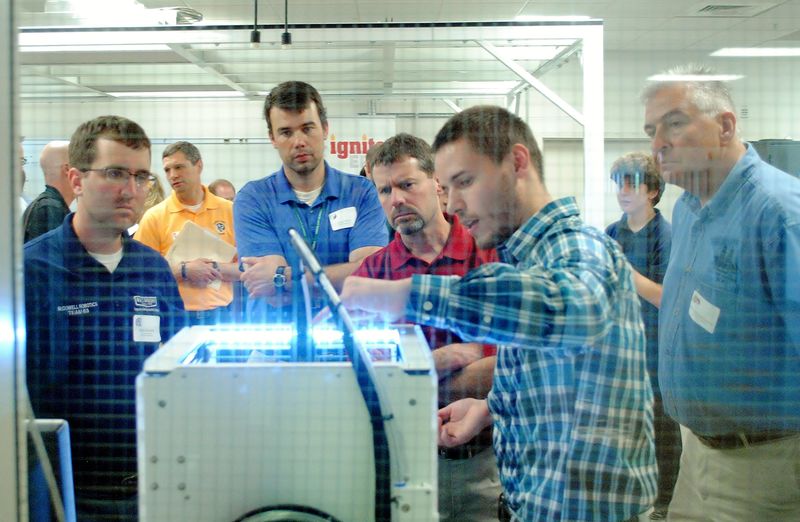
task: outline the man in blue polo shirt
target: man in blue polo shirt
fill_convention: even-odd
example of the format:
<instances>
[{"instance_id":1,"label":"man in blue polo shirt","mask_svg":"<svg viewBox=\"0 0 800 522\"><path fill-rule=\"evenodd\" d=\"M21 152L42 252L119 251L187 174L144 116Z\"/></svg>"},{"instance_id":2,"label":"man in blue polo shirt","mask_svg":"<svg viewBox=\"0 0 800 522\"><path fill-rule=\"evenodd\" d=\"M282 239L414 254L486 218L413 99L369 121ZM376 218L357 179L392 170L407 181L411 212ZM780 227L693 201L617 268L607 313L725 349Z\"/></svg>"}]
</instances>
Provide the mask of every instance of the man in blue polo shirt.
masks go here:
<instances>
[{"instance_id":1,"label":"man in blue polo shirt","mask_svg":"<svg viewBox=\"0 0 800 522\"><path fill-rule=\"evenodd\" d=\"M667 74L692 80L658 82L647 86L643 96L646 105L644 128L665 180L686 190L673 209L672 251L664 280L659 322L659 381L665 412L682 425L683 453L668 520L759 521L800 521L800 324L800 180L763 162L753 147L738 138L735 108L727 86L705 67L677 67Z\"/></svg>"},{"instance_id":2,"label":"man in blue polo shirt","mask_svg":"<svg viewBox=\"0 0 800 522\"><path fill-rule=\"evenodd\" d=\"M144 360L183 326L183 305L174 279L165 260L155 251L129 238L126 231L140 214L154 176L150 171L150 142L140 125L119 116L102 116L80 125L73 135L69 147L69 178L77 200L77 211L67 216L62 225L24 245L27 337L27 383L35 414L39 417L65 418L70 424L78 519L82 521L137 521L135 382Z\"/></svg>"},{"instance_id":3,"label":"man in blue polo shirt","mask_svg":"<svg viewBox=\"0 0 800 522\"><path fill-rule=\"evenodd\" d=\"M368 179L338 171L324 161L324 144L328 131L326 111L319 93L309 84L292 81L274 87L265 100L264 115L273 145L279 152L283 165L280 170L262 179L247 183L237 195L234 205L234 218L239 252L244 270L241 279L249 294L248 309L250 321L280 320L280 315L268 314L267 304L280 308L290 303L291 267L298 260L289 240L288 229L293 227L302 235L325 267L326 273L336 287L359 266L362 259L386 245L389 239L384 216L375 187Z\"/></svg>"}]
</instances>

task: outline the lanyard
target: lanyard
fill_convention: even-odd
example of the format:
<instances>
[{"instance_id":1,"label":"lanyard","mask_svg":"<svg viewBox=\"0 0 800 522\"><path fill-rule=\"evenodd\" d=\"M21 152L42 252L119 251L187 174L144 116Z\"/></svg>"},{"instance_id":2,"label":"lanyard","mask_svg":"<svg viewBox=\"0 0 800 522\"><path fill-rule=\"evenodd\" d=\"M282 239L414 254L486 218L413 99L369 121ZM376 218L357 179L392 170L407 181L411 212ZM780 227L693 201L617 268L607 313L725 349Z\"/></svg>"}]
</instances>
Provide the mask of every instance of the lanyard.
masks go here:
<instances>
[{"instance_id":1,"label":"lanyard","mask_svg":"<svg viewBox=\"0 0 800 522\"><path fill-rule=\"evenodd\" d=\"M296 204L291 204L300 227L303 236L307 243L309 243L312 251L316 252L316 247L319 235L321 220L321 216L326 212L328 205L328 201L327 199L318 212L315 226L313 234L313 237L309 237L305 227L304 220L299 211Z\"/></svg>"}]
</instances>

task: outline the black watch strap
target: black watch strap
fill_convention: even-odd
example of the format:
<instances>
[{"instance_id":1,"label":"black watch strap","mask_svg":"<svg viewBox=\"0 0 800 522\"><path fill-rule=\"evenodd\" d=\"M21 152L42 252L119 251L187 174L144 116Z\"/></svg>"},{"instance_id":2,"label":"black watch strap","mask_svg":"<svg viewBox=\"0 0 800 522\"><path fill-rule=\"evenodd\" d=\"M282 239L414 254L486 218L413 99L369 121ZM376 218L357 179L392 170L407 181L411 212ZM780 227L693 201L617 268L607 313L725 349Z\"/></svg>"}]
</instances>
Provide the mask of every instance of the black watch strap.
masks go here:
<instances>
[{"instance_id":1,"label":"black watch strap","mask_svg":"<svg viewBox=\"0 0 800 522\"><path fill-rule=\"evenodd\" d=\"M273 283L276 289L282 289L285 285L287 281L286 277L285 272L287 268L286 266L278 266L273 277Z\"/></svg>"}]
</instances>

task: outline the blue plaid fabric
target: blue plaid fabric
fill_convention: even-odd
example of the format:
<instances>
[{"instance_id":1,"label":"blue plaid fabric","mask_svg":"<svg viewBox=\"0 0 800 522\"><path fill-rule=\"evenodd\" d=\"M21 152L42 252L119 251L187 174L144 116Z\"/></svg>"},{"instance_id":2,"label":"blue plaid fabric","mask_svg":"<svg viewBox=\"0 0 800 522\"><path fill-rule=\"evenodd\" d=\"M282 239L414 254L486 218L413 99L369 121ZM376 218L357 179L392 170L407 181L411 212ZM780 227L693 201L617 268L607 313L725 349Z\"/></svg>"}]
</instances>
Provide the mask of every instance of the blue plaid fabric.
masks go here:
<instances>
[{"instance_id":1,"label":"blue plaid fabric","mask_svg":"<svg viewBox=\"0 0 800 522\"><path fill-rule=\"evenodd\" d=\"M604 521L623 520L645 510L655 498L657 473L654 448L652 414L652 393L645 366L645 340L638 297L634 288L631 269L617 244L600 231L582 224L574 198L553 201L531 218L497 250L503 263L485 264L461 278L415 275L407 311L409 320L455 331L462 339L500 344L492 391L488 399L494 422L494 447L508 503L519 519L527 521Z\"/></svg>"}]
</instances>

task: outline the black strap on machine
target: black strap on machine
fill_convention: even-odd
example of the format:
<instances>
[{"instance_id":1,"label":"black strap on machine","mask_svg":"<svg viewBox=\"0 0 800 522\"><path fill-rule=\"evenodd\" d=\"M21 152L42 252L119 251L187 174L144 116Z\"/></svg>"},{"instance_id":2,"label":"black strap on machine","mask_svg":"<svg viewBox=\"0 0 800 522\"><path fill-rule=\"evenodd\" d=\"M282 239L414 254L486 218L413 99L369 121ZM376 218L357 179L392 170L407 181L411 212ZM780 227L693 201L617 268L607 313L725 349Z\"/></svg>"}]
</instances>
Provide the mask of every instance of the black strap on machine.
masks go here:
<instances>
[{"instance_id":1,"label":"black strap on machine","mask_svg":"<svg viewBox=\"0 0 800 522\"><path fill-rule=\"evenodd\" d=\"M372 428L373 447L375 470L375 522L391 521L391 469L389 445L386 430L386 422L393 417L384 413L376 385L373 379L372 361L361 355L367 353L357 347L354 332L354 328L346 309L341 304L341 300L323 270L321 263L302 237L295 229L290 228L288 232L295 250L322 290L329 308L336 318L337 324L343 333L344 348L352 363L357 383L367 408Z\"/></svg>"}]
</instances>

